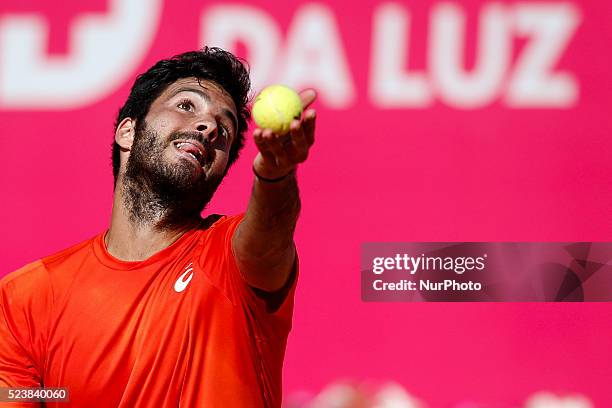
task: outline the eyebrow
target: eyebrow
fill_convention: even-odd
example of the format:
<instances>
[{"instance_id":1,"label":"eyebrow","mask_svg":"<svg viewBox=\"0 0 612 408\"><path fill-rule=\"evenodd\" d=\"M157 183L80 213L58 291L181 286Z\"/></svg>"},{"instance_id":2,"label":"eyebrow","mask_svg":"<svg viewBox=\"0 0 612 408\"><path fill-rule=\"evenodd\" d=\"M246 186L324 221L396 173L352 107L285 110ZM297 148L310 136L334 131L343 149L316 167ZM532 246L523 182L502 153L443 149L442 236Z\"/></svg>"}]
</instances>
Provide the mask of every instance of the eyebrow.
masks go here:
<instances>
[{"instance_id":1,"label":"eyebrow","mask_svg":"<svg viewBox=\"0 0 612 408\"><path fill-rule=\"evenodd\" d=\"M182 92L190 92L195 93L201 96L206 102L210 102L212 98L205 92L199 89L187 87L181 87L172 93L169 98L170 99ZM232 123L234 129L237 135L238 129L238 123L237 119L235 115L230 109L222 108L222 113L228 118L229 118Z\"/></svg>"}]
</instances>

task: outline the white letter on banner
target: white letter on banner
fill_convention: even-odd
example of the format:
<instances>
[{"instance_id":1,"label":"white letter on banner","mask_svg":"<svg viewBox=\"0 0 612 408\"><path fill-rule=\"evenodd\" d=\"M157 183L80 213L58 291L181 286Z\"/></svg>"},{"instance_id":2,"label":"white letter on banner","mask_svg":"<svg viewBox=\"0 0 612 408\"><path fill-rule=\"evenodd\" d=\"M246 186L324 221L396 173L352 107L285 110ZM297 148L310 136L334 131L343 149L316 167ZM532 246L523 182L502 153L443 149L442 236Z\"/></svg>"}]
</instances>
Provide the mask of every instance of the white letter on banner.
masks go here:
<instances>
[{"instance_id":1,"label":"white letter on banner","mask_svg":"<svg viewBox=\"0 0 612 408\"><path fill-rule=\"evenodd\" d=\"M371 66L369 92L374 104L382 108L421 107L426 107L431 104L433 98L424 74L411 72L403 69L408 62L410 43L410 14L401 5L394 3L387 3L378 7L374 13L371 52Z\"/></svg>"},{"instance_id":2,"label":"white letter on banner","mask_svg":"<svg viewBox=\"0 0 612 408\"><path fill-rule=\"evenodd\" d=\"M149 50L158 26L161 8L160 0L111 0L108 14L85 13L73 22L70 32L70 55L60 56L46 56L48 29L45 19L34 14L20 16L9 15L0 20L0 107L14 109L18 108L37 109L75 109L97 101L115 90L133 73Z\"/></svg>"},{"instance_id":3,"label":"white letter on banner","mask_svg":"<svg viewBox=\"0 0 612 408\"><path fill-rule=\"evenodd\" d=\"M435 88L441 99L452 106L465 109L482 107L492 102L499 94L502 88L504 78L510 63L512 39L509 27L509 17L501 4L495 3L485 6L480 15L476 63L472 73L468 74L464 72L463 65L465 26L465 15L458 5L451 3L440 3L432 12L429 52L430 67Z\"/></svg>"},{"instance_id":4,"label":"white letter on banner","mask_svg":"<svg viewBox=\"0 0 612 408\"><path fill-rule=\"evenodd\" d=\"M202 16L200 43L204 45L217 46L233 52L238 41L246 45L253 89L259 89L271 78L276 74L275 69L279 62L281 41L281 33L274 19L259 9L244 5L223 5L210 8Z\"/></svg>"},{"instance_id":5,"label":"white letter on banner","mask_svg":"<svg viewBox=\"0 0 612 408\"><path fill-rule=\"evenodd\" d=\"M516 6L515 19L515 24L518 35L531 37L531 41L525 46L524 50L517 60L516 67L509 84L506 101L509 106L516 107L553 107L564 108L574 106L578 100L579 88L577 81L571 73L563 72L552 73L553 69L579 25L581 19L579 11L570 3L541 3L535 4L521 3Z\"/></svg>"},{"instance_id":6,"label":"white letter on banner","mask_svg":"<svg viewBox=\"0 0 612 408\"><path fill-rule=\"evenodd\" d=\"M307 4L297 11L294 19L290 27L286 44L286 51L283 59L284 69L280 77L283 83L298 89L308 86L312 86L318 89L320 100L330 107L335 108L346 108L355 100L355 91L342 44L332 12L326 7L319 4Z\"/></svg>"}]
</instances>

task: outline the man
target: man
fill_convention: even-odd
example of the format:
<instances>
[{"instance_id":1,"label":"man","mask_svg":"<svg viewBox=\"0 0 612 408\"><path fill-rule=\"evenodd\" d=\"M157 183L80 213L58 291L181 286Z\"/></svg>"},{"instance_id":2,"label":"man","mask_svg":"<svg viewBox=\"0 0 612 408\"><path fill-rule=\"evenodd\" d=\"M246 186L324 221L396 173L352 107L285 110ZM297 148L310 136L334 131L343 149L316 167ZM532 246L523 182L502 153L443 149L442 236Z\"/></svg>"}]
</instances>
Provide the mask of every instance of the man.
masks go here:
<instances>
[{"instance_id":1,"label":"man","mask_svg":"<svg viewBox=\"0 0 612 408\"><path fill-rule=\"evenodd\" d=\"M0 387L67 387L73 407L262 407L278 407L281 403L281 372L287 336L291 326L293 295L297 277L297 259L293 235L300 207L295 169L306 158L314 140L315 111L306 110L301 120L293 120L290 133L283 137L258 128L252 134L259 151L253 163L254 183L246 214L235 216L199 216L243 146L249 113L247 105L250 85L247 69L231 54L215 47L162 60L137 79L117 118L113 156L115 191L110 229L89 240L21 268L0 280ZM300 94L306 107L316 98L313 90Z\"/></svg>"}]
</instances>

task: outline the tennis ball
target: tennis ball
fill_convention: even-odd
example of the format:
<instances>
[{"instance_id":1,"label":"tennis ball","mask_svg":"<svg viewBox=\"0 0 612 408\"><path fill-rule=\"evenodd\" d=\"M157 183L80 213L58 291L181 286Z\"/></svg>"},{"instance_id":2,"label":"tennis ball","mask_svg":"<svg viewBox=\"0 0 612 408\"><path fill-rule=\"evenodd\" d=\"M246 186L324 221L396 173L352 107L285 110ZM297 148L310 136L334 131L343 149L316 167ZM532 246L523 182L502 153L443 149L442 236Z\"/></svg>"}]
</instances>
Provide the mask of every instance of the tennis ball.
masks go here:
<instances>
[{"instance_id":1,"label":"tennis ball","mask_svg":"<svg viewBox=\"0 0 612 408\"><path fill-rule=\"evenodd\" d=\"M299 95L292 89L286 86L280 85L272 85L263 89L255 99L252 109L252 114L256 123L260 128L269 129L279 135L284 135L289 131L292 120L301 118L303 107Z\"/></svg>"}]
</instances>

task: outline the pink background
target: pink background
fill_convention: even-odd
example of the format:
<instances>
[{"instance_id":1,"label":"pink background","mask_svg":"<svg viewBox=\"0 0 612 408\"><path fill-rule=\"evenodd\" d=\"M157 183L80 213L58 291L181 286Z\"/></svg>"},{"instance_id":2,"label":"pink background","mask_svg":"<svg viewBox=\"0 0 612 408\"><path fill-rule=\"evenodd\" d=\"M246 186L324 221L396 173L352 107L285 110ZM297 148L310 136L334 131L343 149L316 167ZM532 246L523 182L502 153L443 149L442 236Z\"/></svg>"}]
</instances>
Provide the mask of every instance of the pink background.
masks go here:
<instances>
[{"instance_id":1,"label":"pink background","mask_svg":"<svg viewBox=\"0 0 612 408\"><path fill-rule=\"evenodd\" d=\"M458 109L438 99L427 108L379 108L368 94L372 15L381 2L370 0L358 4L336 0L320 3L333 14L356 94L348 105L336 108L322 97L318 102L317 140L310 158L299 170L303 210L297 234L302 273L285 365L285 395L303 391L314 394L339 379L396 381L431 407L450 407L466 399L490 406L520 406L530 394L542 390L586 395L596 407L612 407L612 307L609 303L567 304L369 304L360 301L359 248L363 241L610 241L612 237L610 135L612 3L600 1L572 1L582 19L554 70L572 73L580 87L576 103L569 107L511 108L500 97L478 109ZM153 41L123 80L89 103L69 108L17 107L0 103L1 186L0 223L2 230L0 277L34 260L96 234L108 226L112 200L112 176L110 152L115 114L125 99L134 77L159 59L200 46L201 17L216 3L190 1L164 3ZM66 2L63 9L42 0L4 0L0 5L0 40L4 23L16 15L34 14L46 20L51 29L46 54L51 58L70 54L70 25L81 13L108 13L110 6L104 0ZM251 183L250 165L256 151L251 140L207 211L233 214L245 210ZM410 68L427 72L427 19L434 1L407 1L400 4L412 13L413 26L410 35ZM303 3L254 0L247 3L272 17L285 36ZM468 69L474 61L478 14L485 1L456 2L468 15L467 47ZM0 78L8 63L0 59ZM524 45L517 39L514 58ZM237 51L248 56L243 45Z\"/></svg>"}]
</instances>

